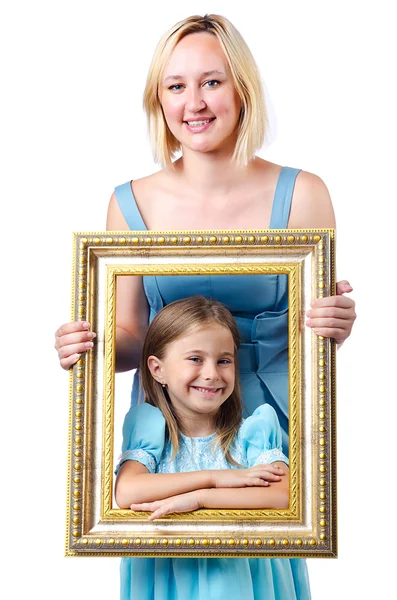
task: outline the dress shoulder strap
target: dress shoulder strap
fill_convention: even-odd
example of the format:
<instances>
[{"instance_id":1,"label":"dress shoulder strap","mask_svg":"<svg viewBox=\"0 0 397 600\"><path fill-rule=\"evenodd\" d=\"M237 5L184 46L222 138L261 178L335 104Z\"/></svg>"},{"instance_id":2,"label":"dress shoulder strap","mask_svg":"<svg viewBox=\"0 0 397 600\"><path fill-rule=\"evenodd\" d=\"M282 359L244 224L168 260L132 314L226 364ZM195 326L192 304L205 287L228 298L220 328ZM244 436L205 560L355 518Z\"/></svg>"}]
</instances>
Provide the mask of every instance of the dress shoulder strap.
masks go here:
<instances>
[{"instance_id":1,"label":"dress shoulder strap","mask_svg":"<svg viewBox=\"0 0 397 600\"><path fill-rule=\"evenodd\" d=\"M287 229L289 217L291 207L292 197L296 179L296 178L301 169L296 169L288 167L283 167L279 175L274 197L270 225L270 229Z\"/></svg>"},{"instance_id":2,"label":"dress shoulder strap","mask_svg":"<svg viewBox=\"0 0 397 600\"><path fill-rule=\"evenodd\" d=\"M140 213L134 196L131 187L131 182L127 182L121 185L120 185L115 188L115 195L120 209L130 229L139 231L147 229Z\"/></svg>"}]
</instances>

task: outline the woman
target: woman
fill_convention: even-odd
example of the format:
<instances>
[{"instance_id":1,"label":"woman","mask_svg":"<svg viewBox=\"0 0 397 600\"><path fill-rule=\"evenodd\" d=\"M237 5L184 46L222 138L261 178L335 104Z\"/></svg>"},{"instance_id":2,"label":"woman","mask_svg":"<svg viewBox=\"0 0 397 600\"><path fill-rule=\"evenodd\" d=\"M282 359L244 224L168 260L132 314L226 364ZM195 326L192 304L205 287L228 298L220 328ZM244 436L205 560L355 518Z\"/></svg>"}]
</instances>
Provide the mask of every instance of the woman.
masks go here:
<instances>
[{"instance_id":1,"label":"woman","mask_svg":"<svg viewBox=\"0 0 397 600\"><path fill-rule=\"evenodd\" d=\"M316 175L294 169L287 169L254 156L263 143L266 121L263 92L257 67L247 45L229 21L216 15L190 17L175 25L159 42L147 78L144 100L155 157L163 166L162 170L145 178L117 187L110 200L107 222L107 230L176 230L298 228L326 228L335 226L333 208L326 186ZM269 403L275 408L283 431L283 448L288 449L287 378L287 277L263 276L191 277L119 277L117 293L116 369L121 372L138 366L143 340L149 321L166 303L194 294L212 296L226 304L236 318L243 344L239 356L243 395L250 414L262 403ZM353 301L342 294L352 290L347 281L337 284L337 296L317 301L308 314L308 324L317 334L333 338L340 344L349 336L355 317ZM277 560L262 561L276 598L296 598L295 589L301 599L310 596L304 561ZM56 345L62 367L67 369L78 360L80 353L92 347L94 334L89 331L89 324L77 322L62 326L56 333ZM124 440L128 439L132 421L128 412L123 427ZM133 404L137 401L137 382L134 383ZM182 155L172 162L178 150Z\"/></svg>"}]
</instances>

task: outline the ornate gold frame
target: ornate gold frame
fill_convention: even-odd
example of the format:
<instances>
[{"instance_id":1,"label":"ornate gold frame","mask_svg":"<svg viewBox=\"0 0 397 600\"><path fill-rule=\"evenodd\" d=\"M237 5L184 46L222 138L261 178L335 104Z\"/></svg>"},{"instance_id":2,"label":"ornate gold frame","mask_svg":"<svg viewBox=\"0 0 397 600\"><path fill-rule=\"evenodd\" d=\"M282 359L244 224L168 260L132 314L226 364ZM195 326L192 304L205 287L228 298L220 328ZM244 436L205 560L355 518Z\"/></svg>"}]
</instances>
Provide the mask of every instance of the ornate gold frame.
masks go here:
<instances>
[{"instance_id":1,"label":"ornate gold frame","mask_svg":"<svg viewBox=\"0 0 397 600\"><path fill-rule=\"evenodd\" d=\"M72 320L87 319L97 333L94 349L81 358L70 374L70 401L66 556L204 556L336 557L336 490L335 343L317 336L304 326L305 312L313 299L334 293L334 229L318 230L199 231L74 233L74 256ZM113 475L115 324L115 277L125 275L170 275L220 274L287 274L289 279L289 359L290 505L287 510L206 510L171 516L148 523L146 514L112 508Z\"/></svg>"}]
</instances>

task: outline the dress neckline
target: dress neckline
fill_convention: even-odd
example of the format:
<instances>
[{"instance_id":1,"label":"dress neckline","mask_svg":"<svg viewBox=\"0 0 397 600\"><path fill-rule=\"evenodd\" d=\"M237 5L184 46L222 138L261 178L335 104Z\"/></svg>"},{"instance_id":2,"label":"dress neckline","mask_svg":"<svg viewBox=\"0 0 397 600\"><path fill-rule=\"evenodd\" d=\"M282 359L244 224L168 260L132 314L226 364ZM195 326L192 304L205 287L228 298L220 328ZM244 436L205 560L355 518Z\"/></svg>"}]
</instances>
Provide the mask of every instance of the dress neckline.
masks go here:
<instances>
[{"instance_id":1,"label":"dress neckline","mask_svg":"<svg viewBox=\"0 0 397 600\"><path fill-rule=\"evenodd\" d=\"M216 433L211 434L207 436L203 436L195 437L188 436L179 431L179 434L182 440L188 440L194 442L203 442L212 440L216 435Z\"/></svg>"},{"instance_id":2,"label":"dress neckline","mask_svg":"<svg viewBox=\"0 0 397 600\"><path fill-rule=\"evenodd\" d=\"M288 190L289 194L289 198L285 198L285 190L287 179L291 179L290 175L294 175L292 183L294 185L296 176L300 169L292 169L288 167L282 167L279 174L273 198L269 229L287 228L291 201L292 201L293 186L292 184L292 189ZM149 231L143 218L132 189L132 185L133 179L129 183L127 182L130 198L135 210L135 221L140 225L139 229ZM280 219L287 222L284 224L279 224ZM285 200L287 200L287 207L285 204Z\"/></svg>"}]
</instances>

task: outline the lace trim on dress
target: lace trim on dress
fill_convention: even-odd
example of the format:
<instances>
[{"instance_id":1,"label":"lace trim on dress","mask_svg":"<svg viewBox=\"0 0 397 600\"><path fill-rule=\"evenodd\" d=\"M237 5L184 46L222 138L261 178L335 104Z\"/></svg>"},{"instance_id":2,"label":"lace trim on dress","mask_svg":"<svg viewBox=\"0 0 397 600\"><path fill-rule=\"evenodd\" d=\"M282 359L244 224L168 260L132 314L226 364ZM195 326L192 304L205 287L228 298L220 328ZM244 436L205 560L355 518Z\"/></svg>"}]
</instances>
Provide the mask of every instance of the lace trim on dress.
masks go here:
<instances>
[{"instance_id":1,"label":"lace trim on dress","mask_svg":"<svg viewBox=\"0 0 397 600\"><path fill-rule=\"evenodd\" d=\"M260 454L256 460L256 464L270 464L274 462L280 461L285 463L288 465L289 464L288 459L283 453L282 451L277 448L267 450Z\"/></svg>"},{"instance_id":2,"label":"lace trim on dress","mask_svg":"<svg viewBox=\"0 0 397 600\"><path fill-rule=\"evenodd\" d=\"M155 460L152 455L145 451L141 449L135 450L128 450L122 454L119 460L118 469L124 461L129 460L135 460L143 463L146 467L147 463L153 473L156 468L156 464Z\"/></svg>"}]
</instances>

